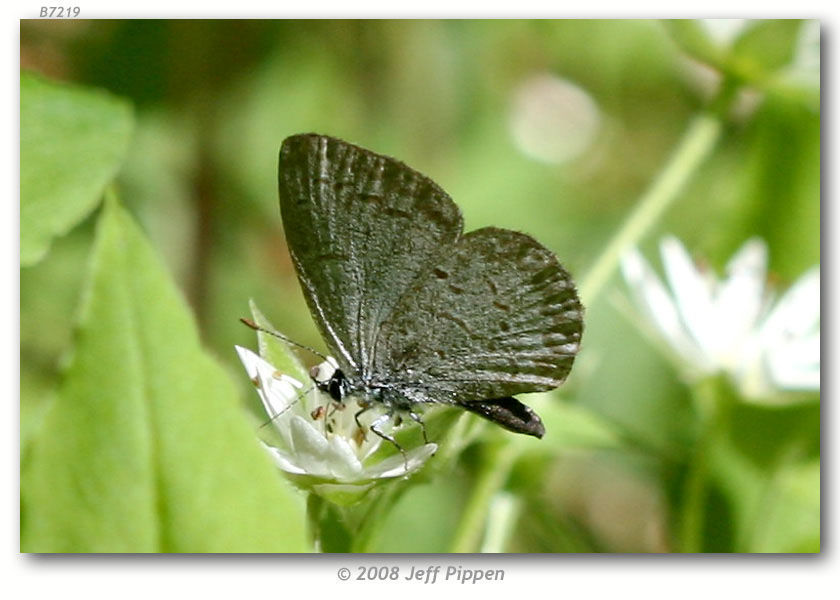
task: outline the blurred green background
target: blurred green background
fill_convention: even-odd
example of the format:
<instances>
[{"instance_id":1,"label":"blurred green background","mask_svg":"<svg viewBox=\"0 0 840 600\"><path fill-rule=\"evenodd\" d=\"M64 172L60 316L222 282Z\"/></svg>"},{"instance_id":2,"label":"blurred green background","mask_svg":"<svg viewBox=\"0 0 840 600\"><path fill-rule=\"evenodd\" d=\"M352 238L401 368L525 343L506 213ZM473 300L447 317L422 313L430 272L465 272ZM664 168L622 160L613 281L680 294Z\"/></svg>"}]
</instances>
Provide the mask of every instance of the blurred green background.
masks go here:
<instances>
[{"instance_id":1,"label":"blurred green background","mask_svg":"<svg viewBox=\"0 0 840 600\"><path fill-rule=\"evenodd\" d=\"M236 344L254 347L254 335L238 322L253 298L276 326L295 340L324 349L302 297L284 244L276 190L276 160L281 141L290 134L312 131L339 137L403 161L437 181L463 209L467 231L490 224L527 232L554 251L578 279L586 272L670 154L691 119L712 96L716 70L688 57L663 23L655 21L21 21L21 67L54 79L107 90L133 103L137 126L117 180L117 193L159 251L196 315L204 344L238 381L243 404L258 412L257 400L232 348ZM549 436L529 444L506 486L522 507L507 548L511 551L665 552L674 550L675 499L689 461L697 423L686 383L619 309L624 286L617 275L587 311L583 348L569 382L545 405ZM652 258L660 235L670 232L719 270L748 237L759 235L769 243L772 280L783 289L820 259L820 117L818 64L815 81L800 82L796 73L738 97L716 149L641 247ZM714 479L703 546L706 551L817 551L819 547L819 407L818 395L778 407L739 405L732 423L743 471ZM43 261L21 270L21 409L23 445L47 408L69 349L94 229L95 215L56 241ZM387 518L377 551L445 552L471 488L480 453L471 446L450 472L409 490ZM796 36L818 35L818 24L797 24Z\"/></svg>"}]
</instances>

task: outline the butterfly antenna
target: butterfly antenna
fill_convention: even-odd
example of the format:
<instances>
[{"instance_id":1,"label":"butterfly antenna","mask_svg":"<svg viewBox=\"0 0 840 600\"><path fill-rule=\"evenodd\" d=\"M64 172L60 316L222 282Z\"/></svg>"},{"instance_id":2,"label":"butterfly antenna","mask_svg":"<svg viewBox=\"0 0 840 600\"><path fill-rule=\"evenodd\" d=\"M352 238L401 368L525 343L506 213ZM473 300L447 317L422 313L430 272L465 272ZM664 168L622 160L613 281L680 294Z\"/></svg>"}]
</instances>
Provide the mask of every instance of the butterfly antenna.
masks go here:
<instances>
[{"instance_id":1,"label":"butterfly antenna","mask_svg":"<svg viewBox=\"0 0 840 600\"><path fill-rule=\"evenodd\" d=\"M297 398L291 402L283 409L279 412L274 415L267 421L263 423L259 426L259 430L273 423L277 419L284 414L298 402L300 398Z\"/></svg>"},{"instance_id":2,"label":"butterfly antenna","mask_svg":"<svg viewBox=\"0 0 840 600\"><path fill-rule=\"evenodd\" d=\"M283 415L303 398L311 391L316 387L312 385L298 393L294 400L293 400L285 407L277 413L272 416L269 420L263 423L259 426L259 430L273 423L278 418Z\"/></svg>"},{"instance_id":3,"label":"butterfly antenna","mask_svg":"<svg viewBox=\"0 0 840 600\"><path fill-rule=\"evenodd\" d=\"M280 333L260 326L251 320L246 318L240 318L240 321L253 330L267 334L277 338L287 343L306 350L317 356L327 360L327 356L313 348L294 341Z\"/></svg>"}]
</instances>

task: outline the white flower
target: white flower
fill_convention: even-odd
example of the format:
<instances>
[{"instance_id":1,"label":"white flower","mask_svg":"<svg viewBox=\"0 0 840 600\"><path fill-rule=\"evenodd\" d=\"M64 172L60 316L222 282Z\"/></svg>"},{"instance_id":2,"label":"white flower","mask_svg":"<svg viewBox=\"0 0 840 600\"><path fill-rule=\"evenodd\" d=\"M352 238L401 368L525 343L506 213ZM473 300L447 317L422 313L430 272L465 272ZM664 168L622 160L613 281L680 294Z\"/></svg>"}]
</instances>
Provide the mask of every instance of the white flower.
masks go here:
<instances>
[{"instance_id":1,"label":"white flower","mask_svg":"<svg viewBox=\"0 0 840 600\"><path fill-rule=\"evenodd\" d=\"M766 288L767 248L762 240L754 238L746 242L726 266L726 279L720 280L707 269L695 265L681 243L672 236L661 241L661 255L670 290L666 288L637 250L631 250L622 259L622 272L638 306L693 375L708 375L719 372L727 373L734 379L742 393L749 398L765 398L775 390L820 390L820 274L818 266L808 271L774 304L771 291Z\"/></svg>"},{"instance_id":2,"label":"white flower","mask_svg":"<svg viewBox=\"0 0 840 600\"><path fill-rule=\"evenodd\" d=\"M734 19L719 18L715 19L699 19L698 22L712 39L719 47L726 48L731 47L736 40L743 34L751 21L747 19Z\"/></svg>"},{"instance_id":3,"label":"white flower","mask_svg":"<svg viewBox=\"0 0 840 600\"><path fill-rule=\"evenodd\" d=\"M819 20L809 20L802 23L793 59L784 71L792 82L816 88L820 88L820 73L821 69L820 50L821 39L820 24Z\"/></svg>"},{"instance_id":4,"label":"white flower","mask_svg":"<svg viewBox=\"0 0 840 600\"><path fill-rule=\"evenodd\" d=\"M377 414L372 408L359 418L365 428L361 431L354 418L360 406L350 397L338 407L329 396L318 391L311 382L304 384L291 376L281 373L271 364L250 350L236 346L240 359L256 388L276 435L276 442L263 443L280 469L293 477L296 482L339 503L354 501L373 486L379 480L401 477L419 469L438 447L431 443L395 454L378 461L375 455L384 440L368 429L369 422ZM336 368L335 360L329 359L317 367L319 380L328 379Z\"/></svg>"}]
</instances>

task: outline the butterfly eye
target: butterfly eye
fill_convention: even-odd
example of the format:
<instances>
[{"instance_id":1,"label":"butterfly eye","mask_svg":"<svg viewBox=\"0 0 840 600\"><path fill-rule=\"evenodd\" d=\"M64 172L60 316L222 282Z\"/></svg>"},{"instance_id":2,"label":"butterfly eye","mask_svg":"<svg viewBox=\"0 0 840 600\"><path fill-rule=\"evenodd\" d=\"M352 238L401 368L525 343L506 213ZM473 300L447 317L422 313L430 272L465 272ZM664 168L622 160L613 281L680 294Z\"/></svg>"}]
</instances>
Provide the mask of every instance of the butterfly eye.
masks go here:
<instances>
[{"instance_id":1,"label":"butterfly eye","mask_svg":"<svg viewBox=\"0 0 840 600\"><path fill-rule=\"evenodd\" d=\"M337 370L328 382L328 391L330 395L335 401L340 403L343 399L346 393L346 380L340 370Z\"/></svg>"},{"instance_id":2,"label":"butterfly eye","mask_svg":"<svg viewBox=\"0 0 840 600\"><path fill-rule=\"evenodd\" d=\"M320 367L316 365L310 368L309 373L311 379L317 383L323 382L322 381L319 376L320 374Z\"/></svg>"}]
</instances>

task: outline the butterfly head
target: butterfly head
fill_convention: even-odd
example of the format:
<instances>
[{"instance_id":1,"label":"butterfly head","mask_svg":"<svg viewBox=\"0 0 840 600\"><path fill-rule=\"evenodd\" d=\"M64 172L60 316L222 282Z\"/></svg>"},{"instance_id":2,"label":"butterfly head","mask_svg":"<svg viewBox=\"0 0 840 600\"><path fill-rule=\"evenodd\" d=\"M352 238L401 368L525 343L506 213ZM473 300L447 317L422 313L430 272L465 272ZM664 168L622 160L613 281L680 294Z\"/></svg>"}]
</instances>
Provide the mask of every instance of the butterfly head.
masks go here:
<instances>
[{"instance_id":1,"label":"butterfly head","mask_svg":"<svg viewBox=\"0 0 840 600\"><path fill-rule=\"evenodd\" d=\"M327 360L311 368L309 374L316 386L320 391L328 394L335 401L340 403L349 392L349 381L339 367L336 361L331 357L327 357Z\"/></svg>"}]
</instances>

